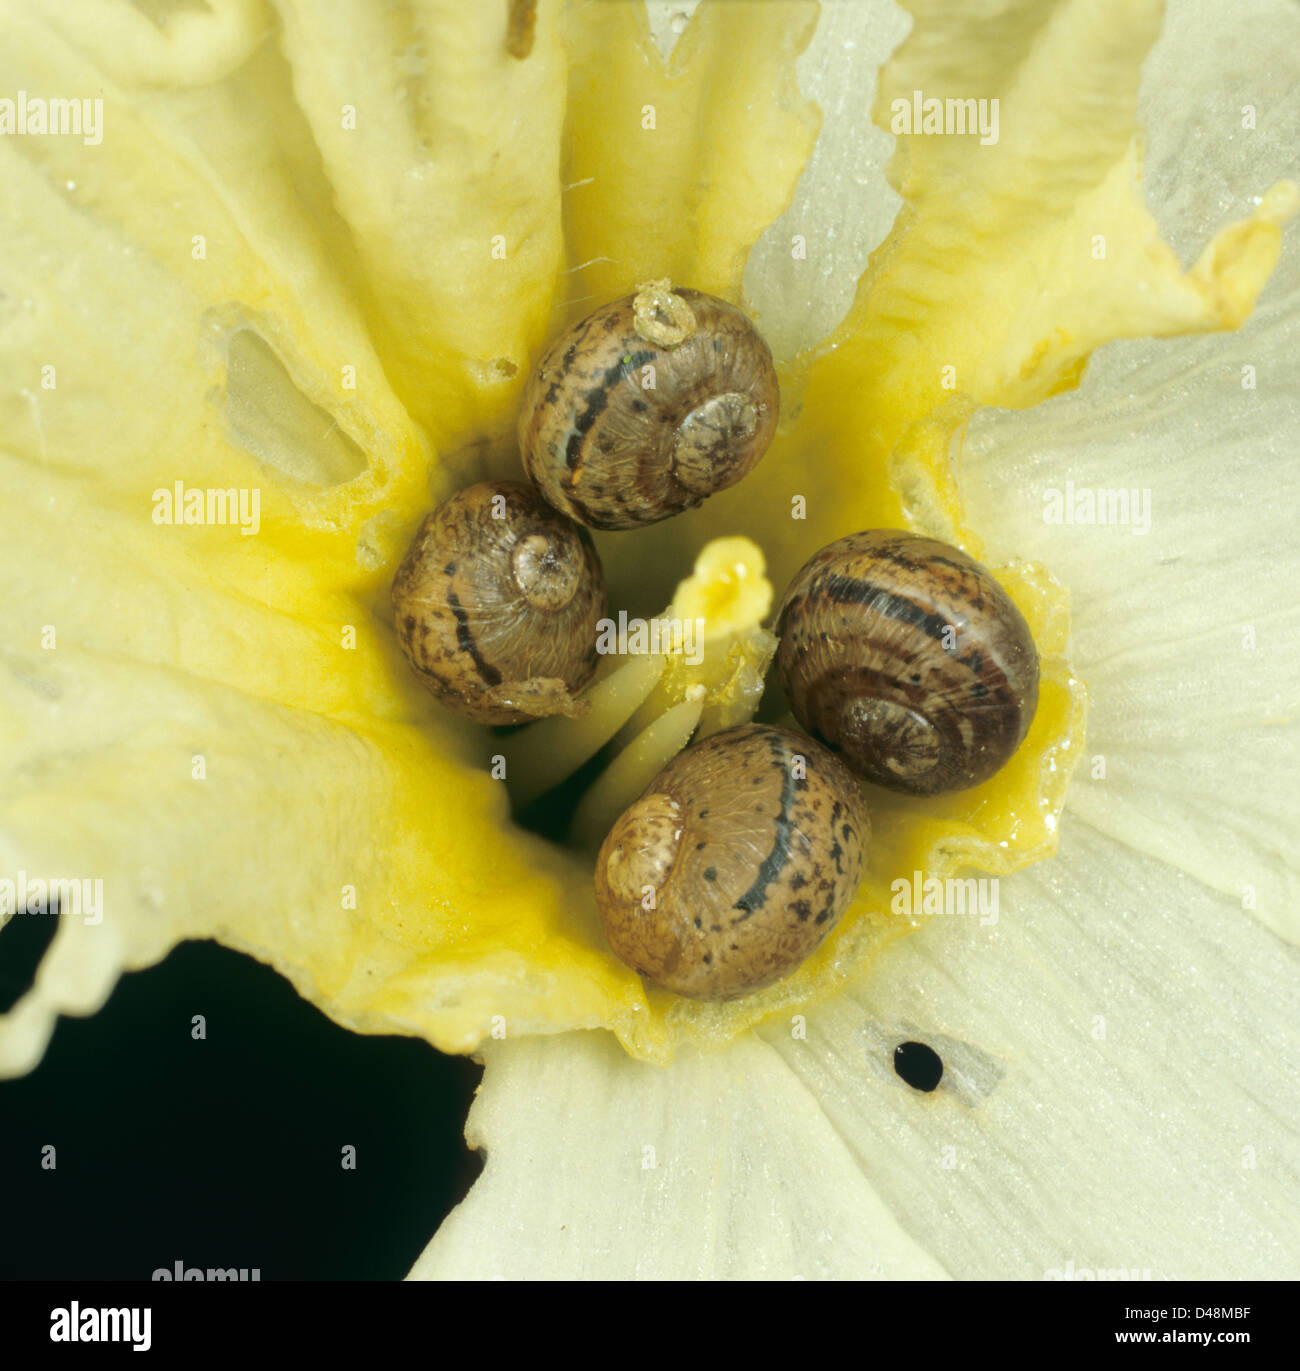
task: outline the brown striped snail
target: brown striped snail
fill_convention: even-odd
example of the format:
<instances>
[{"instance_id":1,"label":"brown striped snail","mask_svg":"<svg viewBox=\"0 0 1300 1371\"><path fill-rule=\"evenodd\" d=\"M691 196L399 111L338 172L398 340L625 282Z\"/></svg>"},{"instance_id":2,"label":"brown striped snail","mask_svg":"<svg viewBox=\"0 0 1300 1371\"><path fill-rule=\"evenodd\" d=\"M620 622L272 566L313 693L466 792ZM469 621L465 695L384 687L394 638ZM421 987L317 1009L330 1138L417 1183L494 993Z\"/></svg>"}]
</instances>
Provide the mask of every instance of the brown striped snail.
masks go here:
<instances>
[{"instance_id":1,"label":"brown striped snail","mask_svg":"<svg viewBox=\"0 0 1300 1371\"><path fill-rule=\"evenodd\" d=\"M890 789L925 795L970 787L987 779L1006 763L1026 735L1037 705L1039 669L1033 638L1023 616L987 570L956 547L897 529L852 533L820 550L798 571L785 596L778 619L777 673L793 713L803 726L842 755L859 775Z\"/></svg>"},{"instance_id":2,"label":"brown striped snail","mask_svg":"<svg viewBox=\"0 0 1300 1371\"><path fill-rule=\"evenodd\" d=\"M613 825L599 853L595 876L597 899L609 944L625 963L659 985L687 997L731 1000L787 975L815 949L836 924L856 892L870 829L854 777L832 754L811 739L782 729L750 724L715 734L678 755Z\"/></svg>"},{"instance_id":3,"label":"brown striped snail","mask_svg":"<svg viewBox=\"0 0 1300 1371\"><path fill-rule=\"evenodd\" d=\"M779 413L779 389L770 351L746 315L726 301L664 281L643 286L637 293L596 310L555 341L532 372L525 389L518 434L525 469L549 502L562 512L596 529L617 530L652 524L699 504L708 496L737 482L758 462L772 439Z\"/></svg>"},{"instance_id":4,"label":"brown striped snail","mask_svg":"<svg viewBox=\"0 0 1300 1371\"><path fill-rule=\"evenodd\" d=\"M592 678L597 662L597 622L607 614L604 576L588 532L555 512L530 485L517 482L485 482L461 491L424 519L391 587L397 635L411 666L434 695L463 715L483 723L510 724L549 714L582 712L573 696Z\"/></svg>"}]
</instances>

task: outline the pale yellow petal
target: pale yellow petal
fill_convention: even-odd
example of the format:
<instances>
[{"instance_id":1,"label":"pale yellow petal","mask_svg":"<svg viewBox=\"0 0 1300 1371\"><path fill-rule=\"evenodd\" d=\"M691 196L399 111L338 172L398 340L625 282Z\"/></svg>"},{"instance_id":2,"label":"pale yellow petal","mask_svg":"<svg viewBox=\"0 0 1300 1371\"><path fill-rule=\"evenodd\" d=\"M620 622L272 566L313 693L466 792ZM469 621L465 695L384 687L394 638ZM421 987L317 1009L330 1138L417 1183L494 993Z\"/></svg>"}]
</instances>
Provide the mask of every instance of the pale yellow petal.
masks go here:
<instances>
[{"instance_id":1,"label":"pale yellow petal","mask_svg":"<svg viewBox=\"0 0 1300 1371\"><path fill-rule=\"evenodd\" d=\"M362 0L337 0L326 16L311 0L281 0L282 44L292 70L293 92L316 142L324 173L355 246L359 272L357 290L390 380L410 415L428 427L444 454L473 443L465 467L513 465L510 438L523 375L547 334L555 277L561 266L560 126L565 105L565 61L557 33L557 5L541 5L531 53L521 60L507 50L508 5L419 0L383 7Z\"/></svg>"},{"instance_id":2,"label":"pale yellow petal","mask_svg":"<svg viewBox=\"0 0 1300 1371\"><path fill-rule=\"evenodd\" d=\"M565 234L571 262L563 308L578 315L649 280L665 278L728 298L737 298L749 250L757 237L785 207L816 137L820 117L798 91L792 62L809 40L818 15L816 4L732 0L700 6L665 64L653 42L643 5L620 3L580 5L569 14L565 31L571 66L568 123L572 136L566 164Z\"/></svg>"},{"instance_id":3,"label":"pale yellow petal","mask_svg":"<svg viewBox=\"0 0 1300 1371\"><path fill-rule=\"evenodd\" d=\"M505 55L504 15L437 4L363 13L348 31L307 25L296 7L226 75L198 87L189 57L155 91L119 90L94 65L98 39L63 39L11 6L0 71L11 87L106 88L104 145L5 139L0 154L17 213L1 227L4 456L18 527L2 562L0 593L26 615L6 645L3 716L9 738L0 828L13 861L106 880L109 909L82 978L76 942L96 933L67 923L7 1046L9 1069L29 1061L55 1010L102 995L113 965L144 965L179 937L216 934L275 963L342 1022L469 1049L503 1020L512 1034L607 1024L633 1052L663 1061L686 1039L715 1043L849 982L907 925L887 902L891 873L978 863L1001 873L1052 851L1064 785L1081 752L1082 690L1069 668L1065 595L1047 570L1003 546L998 569L1037 634L1046 674L1029 743L992 786L929 808L879 800L874 869L842 930L790 981L734 1006L695 1005L649 991L603 947L585 860L511 824L505 784L491 775L499 741L440 712L407 674L387 626L386 585L411 529L440 489L507 458L515 359L582 305L573 292L615 293L667 270L734 295L751 241L788 204L815 125L790 76L810 21L806 5L705 6L666 67L624 5L595 6L590 34L624 35L601 59L575 43L569 117L559 133L564 68L554 7L545 7L530 56ZM1116 208L1113 284L1090 294L1067 270L1060 317L1083 319L1091 296L1107 303L1077 335L1088 346L1115 328L1124 291L1153 281L1152 329L1243 311L1265 269L1286 195L1213 251L1200 275L1182 279L1158 252L1120 172L1133 149L1105 117L1099 154L1067 144L1064 168L1024 158L1023 129L1005 158L936 150L910 212L875 258L836 346L783 372L788 427L754 476L698 512L624 542L602 539L616 602L662 606L712 536L743 533L762 547L775 589L819 542L863 523L934 524L976 551L949 460L976 401L1016 403L1067 381L1080 354L1050 341L1027 373L1010 328L991 328L979 311L994 296L1035 329L1048 304L1026 284L1015 302L1016 264L1060 259L1060 225L1089 203ZM1135 54L1102 43L1096 6L1065 4L1041 35L1019 6L989 29L972 71L999 63L1017 117L1050 129L1065 118L1053 100L1113 98L1131 135ZM258 529L160 525L153 516L175 483L260 494ZM591 149L596 179L563 193L576 267L604 232L627 242L626 258L582 269L557 298L559 169ZM641 84L656 116L636 174L617 133ZM1090 58L1075 86L1036 79L1065 28ZM929 284L933 309L910 330L881 331L890 304ZM914 36L881 85L925 77L929 43ZM959 349L955 392L930 373L947 346ZM474 446L431 460L423 418L444 447L473 430ZM492 257L493 221L504 216L505 258ZM1034 201L1022 230L1009 209L1017 196ZM480 239L494 277L473 275Z\"/></svg>"},{"instance_id":4,"label":"pale yellow petal","mask_svg":"<svg viewBox=\"0 0 1300 1371\"><path fill-rule=\"evenodd\" d=\"M488 1086L477 1098L468 1125L471 1142L488 1150L487 1169L467 1201L451 1215L410 1273L412 1279L814 1279L852 1276L861 1279L940 1279L946 1273L887 1212L858 1168L849 1141L835 1133L794 1074L770 1048L750 1038L719 1055L686 1051L666 1070L632 1062L606 1034L567 1037L560 1053L541 1042L493 1044L488 1055Z\"/></svg>"}]
</instances>

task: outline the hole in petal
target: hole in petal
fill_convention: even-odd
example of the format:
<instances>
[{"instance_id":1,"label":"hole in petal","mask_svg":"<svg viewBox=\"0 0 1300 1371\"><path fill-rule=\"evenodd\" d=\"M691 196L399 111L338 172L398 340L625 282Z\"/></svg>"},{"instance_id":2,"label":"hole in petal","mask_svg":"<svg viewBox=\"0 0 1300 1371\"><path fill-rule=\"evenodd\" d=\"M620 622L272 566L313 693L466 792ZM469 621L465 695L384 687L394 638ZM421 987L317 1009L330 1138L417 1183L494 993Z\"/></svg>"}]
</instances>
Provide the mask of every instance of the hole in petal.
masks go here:
<instances>
[{"instance_id":1,"label":"hole in petal","mask_svg":"<svg viewBox=\"0 0 1300 1371\"><path fill-rule=\"evenodd\" d=\"M499 385L514 378L519 372L519 365L507 357L497 357L486 361L470 360L467 365L471 376L478 386L488 386Z\"/></svg>"},{"instance_id":2,"label":"hole in petal","mask_svg":"<svg viewBox=\"0 0 1300 1371\"><path fill-rule=\"evenodd\" d=\"M652 35L664 60L669 59L678 41L685 32L701 0L648 0L646 8Z\"/></svg>"},{"instance_id":3,"label":"hole in petal","mask_svg":"<svg viewBox=\"0 0 1300 1371\"><path fill-rule=\"evenodd\" d=\"M229 338L225 409L233 439L255 458L295 481L328 488L353 480L367 468L364 452L338 426L337 420L300 390L273 349L251 329L240 329Z\"/></svg>"},{"instance_id":4,"label":"hole in petal","mask_svg":"<svg viewBox=\"0 0 1300 1371\"><path fill-rule=\"evenodd\" d=\"M943 1060L931 1047L921 1042L909 1041L898 1045L894 1052L894 1070L911 1087L922 1092L933 1092L941 1082L944 1072Z\"/></svg>"},{"instance_id":5,"label":"hole in petal","mask_svg":"<svg viewBox=\"0 0 1300 1371\"><path fill-rule=\"evenodd\" d=\"M401 515L395 511L385 510L365 521L358 532L356 554L357 564L369 572L400 563L404 550L403 538L409 531Z\"/></svg>"}]
</instances>

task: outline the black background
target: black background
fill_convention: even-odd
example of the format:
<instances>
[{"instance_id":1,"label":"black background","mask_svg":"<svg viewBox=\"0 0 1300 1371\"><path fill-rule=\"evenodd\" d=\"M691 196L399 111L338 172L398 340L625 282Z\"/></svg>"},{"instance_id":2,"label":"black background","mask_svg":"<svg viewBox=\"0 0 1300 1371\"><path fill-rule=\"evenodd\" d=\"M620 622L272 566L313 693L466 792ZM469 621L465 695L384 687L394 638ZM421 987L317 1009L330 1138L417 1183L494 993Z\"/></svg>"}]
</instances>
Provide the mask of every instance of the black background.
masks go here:
<instances>
[{"instance_id":1,"label":"black background","mask_svg":"<svg viewBox=\"0 0 1300 1371\"><path fill-rule=\"evenodd\" d=\"M482 1070L469 1060L441 1055L421 1040L361 1036L333 1024L270 968L210 942L182 944L156 968L123 977L103 1010L89 1019L61 1019L42 1064L27 1077L0 1082L0 1173L5 1180L0 1232L0 1280L147 1280L161 1266L260 1268L261 1280L400 1279L481 1170L482 1160L463 1144L463 1124ZM54 917L22 915L0 930L0 1013L28 987L53 930ZM42 1170L42 1147L57 1148L57 1170ZM357 1170L343 1170L341 1148L357 1148ZM207 1040L192 1038L191 1018L205 1015Z\"/></svg>"}]
</instances>

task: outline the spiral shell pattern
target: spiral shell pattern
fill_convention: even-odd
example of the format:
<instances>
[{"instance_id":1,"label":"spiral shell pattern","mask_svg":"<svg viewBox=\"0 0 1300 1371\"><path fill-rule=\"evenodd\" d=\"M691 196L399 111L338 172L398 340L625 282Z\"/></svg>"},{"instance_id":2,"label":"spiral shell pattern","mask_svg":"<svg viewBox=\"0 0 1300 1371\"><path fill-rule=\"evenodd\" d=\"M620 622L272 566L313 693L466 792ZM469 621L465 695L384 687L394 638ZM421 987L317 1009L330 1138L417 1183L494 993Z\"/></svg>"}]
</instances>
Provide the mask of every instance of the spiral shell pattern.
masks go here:
<instances>
[{"instance_id":1,"label":"spiral shell pattern","mask_svg":"<svg viewBox=\"0 0 1300 1371\"><path fill-rule=\"evenodd\" d=\"M574 697L596 671L598 622L607 613L604 575L588 532L559 515L531 486L517 482L484 482L462 491L425 518L394 580L392 596L398 640L414 671L435 696L471 720L494 724L519 723L548 714L580 712Z\"/></svg>"},{"instance_id":2,"label":"spiral shell pattern","mask_svg":"<svg viewBox=\"0 0 1300 1371\"><path fill-rule=\"evenodd\" d=\"M770 351L743 312L720 299L690 289L669 290L660 282L595 311L554 342L533 371L525 388L518 437L525 469L553 506L590 527L614 531L652 524L699 504L710 494L735 484L758 462L770 442L779 416L779 390Z\"/></svg>"},{"instance_id":3,"label":"spiral shell pattern","mask_svg":"<svg viewBox=\"0 0 1300 1371\"><path fill-rule=\"evenodd\" d=\"M837 759L810 738L786 730L750 724L717 733L682 752L614 824L601 848L596 867L597 898L609 943L620 959L655 983L684 996L720 1000L745 995L788 974L813 951L837 923L857 890L870 828L855 779Z\"/></svg>"},{"instance_id":4,"label":"spiral shell pattern","mask_svg":"<svg viewBox=\"0 0 1300 1371\"><path fill-rule=\"evenodd\" d=\"M813 735L837 751L864 778L891 789L927 796L977 785L1002 768L1024 739L1038 703L1039 664L1031 633L1022 615L989 572L959 549L937 540L895 530L872 530L849 535L818 551L794 577L779 612L776 669L793 714Z\"/></svg>"}]
</instances>

